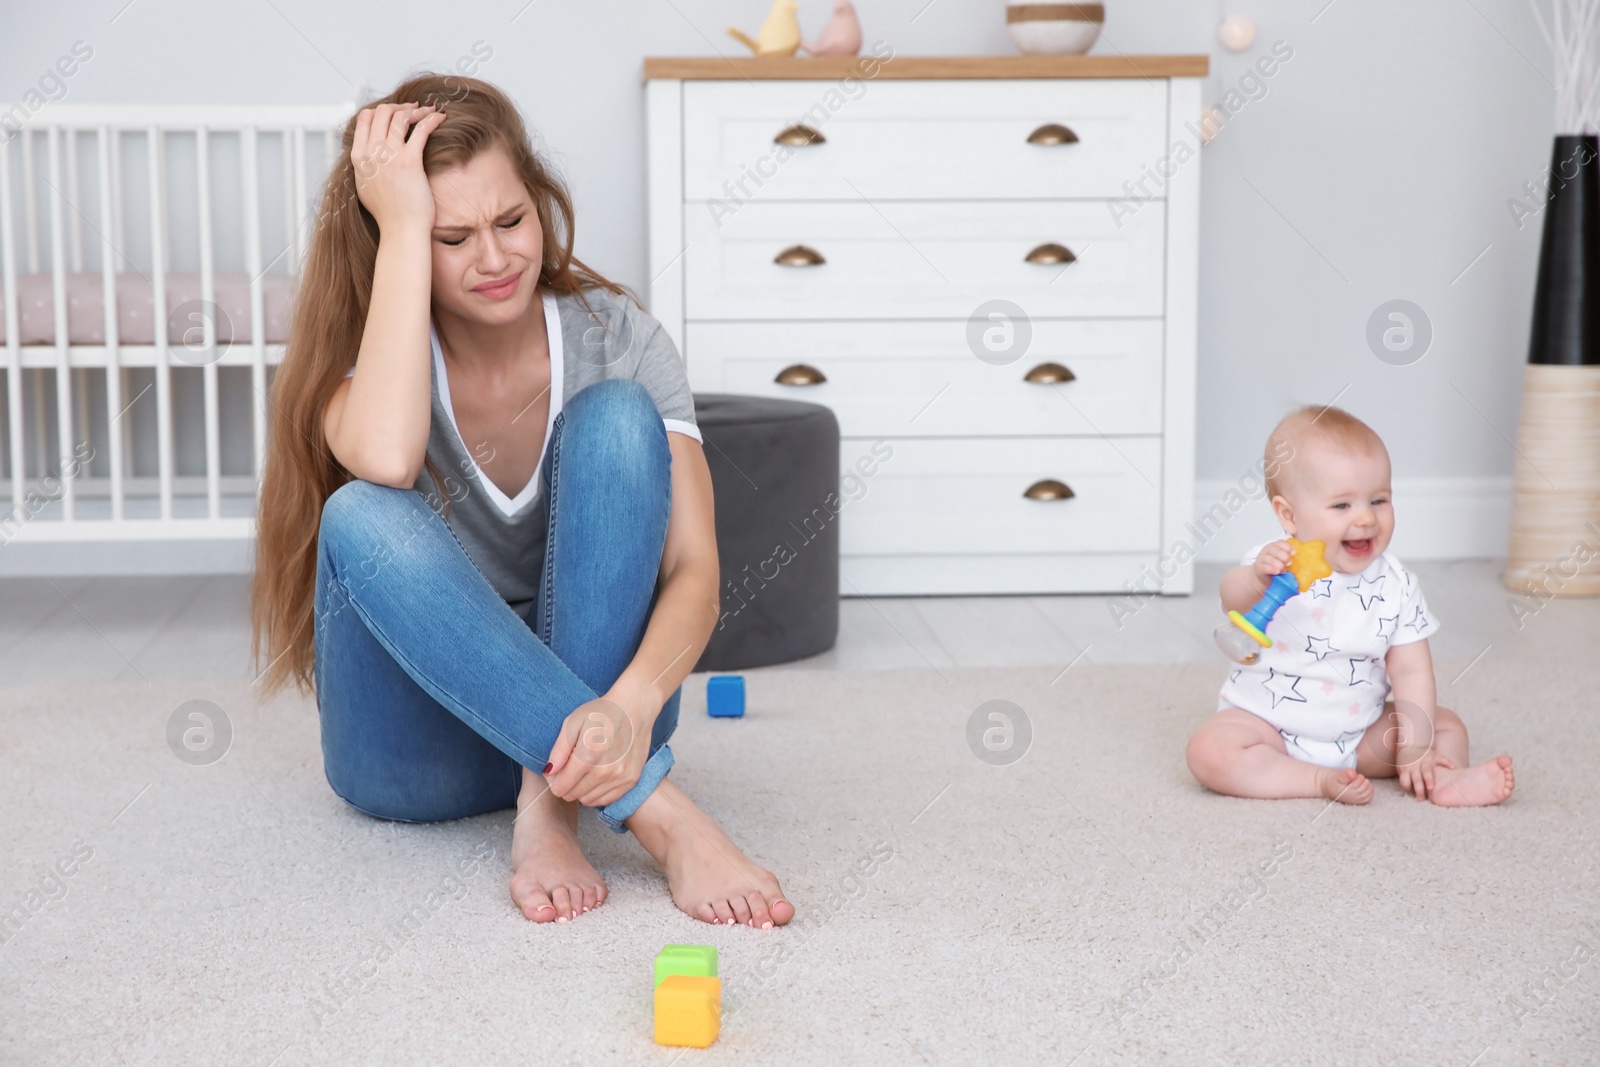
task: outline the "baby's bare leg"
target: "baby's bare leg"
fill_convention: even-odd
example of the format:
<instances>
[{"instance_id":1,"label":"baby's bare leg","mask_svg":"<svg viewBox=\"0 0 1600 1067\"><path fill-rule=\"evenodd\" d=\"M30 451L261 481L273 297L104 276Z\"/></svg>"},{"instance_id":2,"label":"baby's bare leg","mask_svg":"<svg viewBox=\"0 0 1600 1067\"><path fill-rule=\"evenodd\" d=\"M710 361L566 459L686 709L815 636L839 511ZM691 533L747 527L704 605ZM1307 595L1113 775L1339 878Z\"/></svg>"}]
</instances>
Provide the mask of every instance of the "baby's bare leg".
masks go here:
<instances>
[{"instance_id":1,"label":"baby's bare leg","mask_svg":"<svg viewBox=\"0 0 1600 1067\"><path fill-rule=\"evenodd\" d=\"M1469 757L1468 734L1463 721L1450 709L1437 705L1434 716L1434 734L1433 747L1438 754L1451 761L1458 768L1466 768L1470 766Z\"/></svg>"},{"instance_id":2,"label":"baby's bare leg","mask_svg":"<svg viewBox=\"0 0 1600 1067\"><path fill-rule=\"evenodd\" d=\"M1453 768L1441 766L1434 770L1434 786L1428 799L1441 806L1479 806L1499 803L1509 797L1515 786L1511 756L1502 755L1475 766L1470 765L1467 730L1461 719L1450 709L1438 705L1429 723L1410 723L1389 702L1381 718L1369 728L1358 747L1358 771L1369 777L1395 777L1400 759L1410 758L1401 753L1402 748L1431 743L1435 753L1454 764Z\"/></svg>"},{"instance_id":3,"label":"baby's bare leg","mask_svg":"<svg viewBox=\"0 0 1600 1067\"><path fill-rule=\"evenodd\" d=\"M1196 731L1186 749L1187 764L1198 781L1209 789L1227 795L1258 798L1326 797L1346 803L1365 804L1372 798L1372 784L1356 770L1320 767L1288 756L1278 730L1258 716L1232 707L1217 712Z\"/></svg>"},{"instance_id":4,"label":"baby's bare leg","mask_svg":"<svg viewBox=\"0 0 1600 1067\"><path fill-rule=\"evenodd\" d=\"M1383 714L1367 729L1357 747L1357 770L1369 778L1392 778L1398 775L1398 748L1412 734L1395 714L1393 701L1386 703Z\"/></svg>"}]
</instances>

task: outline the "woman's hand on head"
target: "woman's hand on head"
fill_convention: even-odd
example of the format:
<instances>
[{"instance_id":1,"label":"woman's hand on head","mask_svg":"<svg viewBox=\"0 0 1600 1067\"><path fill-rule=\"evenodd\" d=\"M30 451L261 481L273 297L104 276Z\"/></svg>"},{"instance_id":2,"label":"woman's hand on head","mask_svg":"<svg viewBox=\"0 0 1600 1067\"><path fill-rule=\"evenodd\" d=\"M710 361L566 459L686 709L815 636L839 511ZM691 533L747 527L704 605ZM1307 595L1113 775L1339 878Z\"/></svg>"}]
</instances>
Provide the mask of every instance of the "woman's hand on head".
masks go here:
<instances>
[{"instance_id":1,"label":"woman's hand on head","mask_svg":"<svg viewBox=\"0 0 1600 1067\"><path fill-rule=\"evenodd\" d=\"M564 800L575 800L587 807L602 807L620 798L638 782L649 754L653 720L647 721L603 697L579 705L566 719L543 773L552 793Z\"/></svg>"},{"instance_id":2,"label":"woman's hand on head","mask_svg":"<svg viewBox=\"0 0 1600 1067\"><path fill-rule=\"evenodd\" d=\"M422 150L428 136L445 118L444 112L433 105L385 104L363 109L358 115L350 153L359 201L377 220L381 233L412 226L426 233L433 227L434 201L422 164Z\"/></svg>"}]
</instances>

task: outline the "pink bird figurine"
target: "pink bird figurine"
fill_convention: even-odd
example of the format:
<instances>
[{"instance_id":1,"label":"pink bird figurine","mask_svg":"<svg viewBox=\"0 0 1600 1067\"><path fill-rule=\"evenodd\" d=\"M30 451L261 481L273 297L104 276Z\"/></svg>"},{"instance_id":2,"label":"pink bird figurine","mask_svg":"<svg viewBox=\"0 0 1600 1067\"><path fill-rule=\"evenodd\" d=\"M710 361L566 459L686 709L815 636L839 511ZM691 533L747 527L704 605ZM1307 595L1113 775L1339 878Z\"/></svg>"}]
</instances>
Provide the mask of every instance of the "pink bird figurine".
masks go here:
<instances>
[{"instance_id":1,"label":"pink bird figurine","mask_svg":"<svg viewBox=\"0 0 1600 1067\"><path fill-rule=\"evenodd\" d=\"M859 54L862 44L862 29L851 0L836 0L833 16L813 43L805 46L805 51L812 55L853 56Z\"/></svg>"}]
</instances>

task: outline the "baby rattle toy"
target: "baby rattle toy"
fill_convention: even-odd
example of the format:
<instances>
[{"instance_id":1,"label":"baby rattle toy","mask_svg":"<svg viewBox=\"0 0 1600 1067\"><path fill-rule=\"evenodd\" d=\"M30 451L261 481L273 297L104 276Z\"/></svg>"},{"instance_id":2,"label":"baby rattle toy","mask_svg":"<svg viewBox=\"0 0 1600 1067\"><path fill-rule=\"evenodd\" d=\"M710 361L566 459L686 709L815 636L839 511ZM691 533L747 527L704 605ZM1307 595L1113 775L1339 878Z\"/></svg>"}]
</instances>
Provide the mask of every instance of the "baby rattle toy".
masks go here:
<instances>
[{"instance_id":1,"label":"baby rattle toy","mask_svg":"<svg viewBox=\"0 0 1600 1067\"><path fill-rule=\"evenodd\" d=\"M1264 634L1276 612L1285 602L1297 594L1305 592L1316 581L1332 574L1332 568L1324 559L1324 542L1320 540L1304 541L1288 538L1293 553L1288 569L1274 576L1258 602L1246 613L1228 611L1228 620L1217 628L1214 635L1218 647L1231 659L1245 665L1253 664L1258 660L1263 649L1272 647L1273 641Z\"/></svg>"}]
</instances>

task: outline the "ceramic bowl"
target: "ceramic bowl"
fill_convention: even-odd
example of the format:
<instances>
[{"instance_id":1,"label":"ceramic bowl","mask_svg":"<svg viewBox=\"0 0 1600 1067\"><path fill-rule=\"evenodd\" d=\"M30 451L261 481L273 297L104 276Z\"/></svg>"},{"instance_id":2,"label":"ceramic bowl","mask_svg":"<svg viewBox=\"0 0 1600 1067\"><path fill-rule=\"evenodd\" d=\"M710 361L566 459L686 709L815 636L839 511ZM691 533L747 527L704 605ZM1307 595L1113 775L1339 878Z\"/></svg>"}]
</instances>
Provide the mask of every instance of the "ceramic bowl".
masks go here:
<instances>
[{"instance_id":1,"label":"ceramic bowl","mask_svg":"<svg viewBox=\"0 0 1600 1067\"><path fill-rule=\"evenodd\" d=\"M1017 48L1025 54L1082 54L1087 52L1097 39L1104 20L1104 4L1026 3L1009 3L1007 9L1007 27Z\"/></svg>"}]
</instances>

